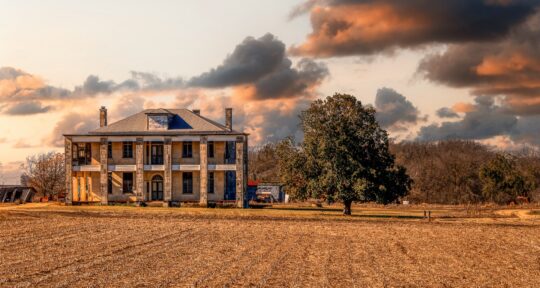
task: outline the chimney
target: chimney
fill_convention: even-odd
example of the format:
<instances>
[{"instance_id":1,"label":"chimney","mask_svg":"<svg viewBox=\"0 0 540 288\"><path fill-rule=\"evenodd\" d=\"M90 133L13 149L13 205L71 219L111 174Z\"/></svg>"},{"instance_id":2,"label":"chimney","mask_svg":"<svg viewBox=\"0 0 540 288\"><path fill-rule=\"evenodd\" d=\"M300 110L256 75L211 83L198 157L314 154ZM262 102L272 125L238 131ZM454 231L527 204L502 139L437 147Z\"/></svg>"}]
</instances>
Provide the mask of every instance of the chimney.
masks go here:
<instances>
[{"instance_id":1,"label":"chimney","mask_svg":"<svg viewBox=\"0 0 540 288\"><path fill-rule=\"evenodd\" d=\"M102 106L100 110L100 127L104 127L107 126L107 110L105 106Z\"/></svg>"},{"instance_id":2,"label":"chimney","mask_svg":"<svg viewBox=\"0 0 540 288\"><path fill-rule=\"evenodd\" d=\"M225 111L225 124L226 128L230 131L232 131L232 108L226 108Z\"/></svg>"},{"instance_id":3,"label":"chimney","mask_svg":"<svg viewBox=\"0 0 540 288\"><path fill-rule=\"evenodd\" d=\"M200 115L200 110L198 109L194 109L193 112L194 113L198 115Z\"/></svg>"}]
</instances>

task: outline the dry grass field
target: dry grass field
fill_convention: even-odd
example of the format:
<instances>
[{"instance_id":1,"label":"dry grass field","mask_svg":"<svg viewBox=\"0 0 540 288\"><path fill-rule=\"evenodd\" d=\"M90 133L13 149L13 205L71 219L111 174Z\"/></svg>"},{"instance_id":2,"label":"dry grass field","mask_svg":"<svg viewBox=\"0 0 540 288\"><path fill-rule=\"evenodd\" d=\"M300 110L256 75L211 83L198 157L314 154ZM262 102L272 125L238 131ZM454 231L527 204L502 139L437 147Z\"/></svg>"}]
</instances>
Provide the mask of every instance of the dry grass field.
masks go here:
<instances>
[{"instance_id":1,"label":"dry grass field","mask_svg":"<svg viewBox=\"0 0 540 288\"><path fill-rule=\"evenodd\" d=\"M341 217L337 209L274 209L252 210L176 208L84 207L28 205L0 207L0 287L183 287L187 286L218 287L511 287L540 287L540 215L519 209L495 211L476 219L463 209L439 209L434 211L435 220L431 222L418 218L424 211L417 209L356 208L353 217Z\"/></svg>"}]
</instances>

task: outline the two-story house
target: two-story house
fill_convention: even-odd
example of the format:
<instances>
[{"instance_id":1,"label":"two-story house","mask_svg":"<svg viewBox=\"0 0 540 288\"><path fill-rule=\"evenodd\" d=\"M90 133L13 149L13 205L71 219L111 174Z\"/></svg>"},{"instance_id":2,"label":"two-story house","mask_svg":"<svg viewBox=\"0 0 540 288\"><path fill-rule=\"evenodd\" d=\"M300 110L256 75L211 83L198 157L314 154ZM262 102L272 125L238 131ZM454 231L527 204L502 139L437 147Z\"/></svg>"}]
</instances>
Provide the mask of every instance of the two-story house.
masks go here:
<instances>
[{"instance_id":1,"label":"two-story house","mask_svg":"<svg viewBox=\"0 0 540 288\"><path fill-rule=\"evenodd\" d=\"M177 109L148 109L107 126L107 111L105 107L100 108L100 128L85 134L65 134L66 184L67 191L66 200L67 204L80 203L143 202L162 202L165 207L173 203L196 202L203 206L213 203L233 203L238 207L245 207L244 199L247 186L247 160L248 134L232 130L232 108L225 109L225 126L202 116L199 110Z\"/></svg>"}]
</instances>

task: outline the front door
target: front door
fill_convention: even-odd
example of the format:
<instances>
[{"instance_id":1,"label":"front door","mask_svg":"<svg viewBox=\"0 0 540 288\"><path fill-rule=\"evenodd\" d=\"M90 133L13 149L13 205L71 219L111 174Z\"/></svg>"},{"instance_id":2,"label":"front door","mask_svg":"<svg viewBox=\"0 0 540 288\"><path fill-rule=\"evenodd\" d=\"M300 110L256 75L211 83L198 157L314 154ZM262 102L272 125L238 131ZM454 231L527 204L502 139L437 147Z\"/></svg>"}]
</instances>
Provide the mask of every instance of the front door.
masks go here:
<instances>
[{"instance_id":1,"label":"front door","mask_svg":"<svg viewBox=\"0 0 540 288\"><path fill-rule=\"evenodd\" d=\"M151 184L151 200L154 201L163 201L163 181L162 177L157 175L153 177Z\"/></svg>"}]
</instances>

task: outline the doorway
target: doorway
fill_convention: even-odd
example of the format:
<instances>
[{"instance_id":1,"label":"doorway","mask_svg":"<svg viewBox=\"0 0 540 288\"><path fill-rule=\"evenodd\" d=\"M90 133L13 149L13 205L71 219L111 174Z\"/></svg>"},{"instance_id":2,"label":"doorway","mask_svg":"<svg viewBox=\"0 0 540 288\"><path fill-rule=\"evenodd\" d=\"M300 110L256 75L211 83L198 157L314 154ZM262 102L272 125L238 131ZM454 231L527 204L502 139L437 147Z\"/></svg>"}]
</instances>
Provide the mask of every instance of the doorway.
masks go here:
<instances>
[{"instance_id":1,"label":"doorway","mask_svg":"<svg viewBox=\"0 0 540 288\"><path fill-rule=\"evenodd\" d=\"M151 201L163 201L163 178L159 175L157 175L152 178L151 185Z\"/></svg>"}]
</instances>

